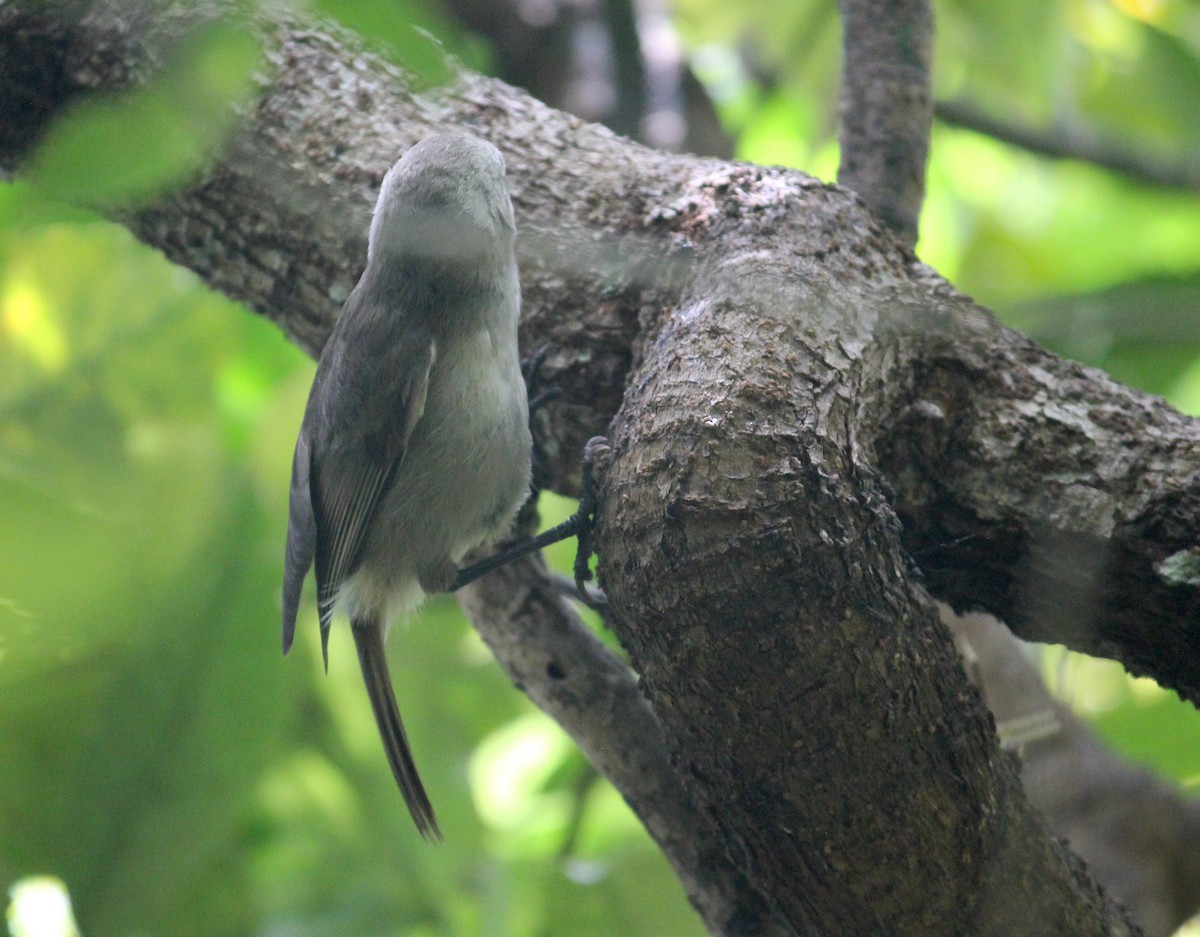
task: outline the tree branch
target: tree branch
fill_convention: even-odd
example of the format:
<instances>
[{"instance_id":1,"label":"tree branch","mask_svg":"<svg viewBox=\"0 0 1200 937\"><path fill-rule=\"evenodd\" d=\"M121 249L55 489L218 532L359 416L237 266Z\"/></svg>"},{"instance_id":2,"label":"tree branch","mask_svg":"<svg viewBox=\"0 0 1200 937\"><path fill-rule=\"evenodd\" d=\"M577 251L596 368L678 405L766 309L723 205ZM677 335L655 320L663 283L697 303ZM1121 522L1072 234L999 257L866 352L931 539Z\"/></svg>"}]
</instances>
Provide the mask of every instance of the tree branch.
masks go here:
<instances>
[{"instance_id":1,"label":"tree branch","mask_svg":"<svg viewBox=\"0 0 1200 937\"><path fill-rule=\"evenodd\" d=\"M1099 371L1057 358L945 293L896 323L897 355L912 355L920 364L889 385L891 416L875 443L905 530L905 545L924 570L926 587L958 610L986 609L1022 636L1120 660L1132 672L1153 677L1195 703L1200 693L1200 426L1153 397L1121 386Z\"/></svg>"},{"instance_id":2,"label":"tree branch","mask_svg":"<svg viewBox=\"0 0 1200 937\"><path fill-rule=\"evenodd\" d=\"M615 457L603 484L597 544L604 587L618 614L618 631L693 788L757 883L794 927L826 933L1117 934L1126 928L1071 855L1050 838L1023 797L1013 766L996 753L987 715L969 687L931 607L910 576L880 480L863 459L872 421L861 402L884 390L892 353L878 338L878 310L841 291L826 263L779 270L779 252L756 249L764 230L795 235L813 212L840 234L872 225L835 191L809 192L804 215L792 213L802 193L771 171L734 167L688 191L695 275L647 350L610 435ZM885 282L896 273L894 258L857 251L861 282ZM1006 900L1032 880L1040 884L1017 905ZM919 906L906 898L925 886Z\"/></svg>"},{"instance_id":3,"label":"tree branch","mask_svg":"<svg viewBox=\"0 0 1200 937\"><path fill-rule=\"evenodd\" d=\"M1080 160L1126 176L1135 181L1175 188L1200 189L1200 153L1191 159L1171 163L1139 150L1121 146L1103 139L1086 129L1064 125L1036 129L992 117L965 101L938 101L935 106L936 118L949 125L971 130L1049 158Z\"/></svg>"},{"instance_id":4,"label":"tree branch","mask_svg":"<svg viewBox=\"0 0 1200 937\"><path fill-rule=\"evenodd\" d=\"M615 98L611 119L606 122L614 131L632 139L639 139L642 122L648 113L648 96L646 62L638 32L637 15L632 0L601 0L601 7L611 46L612 82Z\"/></svg>"},{"instance_id":5,"label":"tree branch","mask_svg":"<svg viewBox=\"0 0 1200 937\"><path fill-rule=\"evenodd\" d=\"M539 562L527 558L490 574L461 592L460 603L513 682L571 735L593 766L613 783L633 809L670 862L710 933L722 937L782 937L793 933L724 853L710 818L697 807L669 762L663 730L647 701L639 693L635 675L589 631L562 599L559 587Z\"/></svg>"},{"instance_id":6,"label":"tree branch","mask_svg":"<svg viewBox=\"0 0 1200 937\"><path fill-rule=\"evenodd\" d=\"M919 217L925 189L924 180L932 120L931 64L934 17L928 0L839 0L843 29L843 63L840 99L840 132L841 158L837 182L857 192L905 246L912 248L917 240Z\"/></svg>"},{"instance_id":7,"label":"tree branch","mask_svg":"<svg viewBox=\"0 0 1200 937\"><path fill-rule=\"evenodd\" d=\"M545 371L565 393L546 413L545 442L555 489L573 491L582 442L616 419L598 532L602 577L675 773L661 778L710 815L718 850L796 933L1117 934L1130 928L1028 806L903 547L896 511L908 522L904 540L926 571L925 586L959 601L998 606L1017 617L1043 593L1018 587L1043 542L1074 538L1121 559L1120 582L1149 592L1103 588L1092 608L1123 625L1102 635L1114 655L1193 694L1200 683L1200 655L1181 655L1196 637L1198 581L1191 573L1198 428L1160 402L1046 354L992 320L903 252L853 196L794 172L657 154L550 110L501 84L462 75L449 87L426 95L336 31L285 15L270 32L262 92L220 159L194 185L134 214L127 223L146 241L280 324L308 350L317 350L364 257L366 223L376 184L397 153L429 132L459 127L489 137L506 153L519 218L526 348L552 343ZM39 127L82 90L119 86L152 70L121 16L95 4L85 21L32 14L0 1L0 119L15 114L14 93L41 101ZM0 124L0 167L18 168L35 133ZM1066 480L1068 472L1096 475L1111 524ZM672 837L702 834L663 813ZM992 504L977 472L999 473ZM936 559L959 573L944 577L928 559L937 545ZM1067 639L1097 644L1068 626ZM555 695L548 672L538 692ZM913 512L928 503L933 522Z\"/></svg>"},{"instance_id":8,"label":"tree branch","mask_svg":"<svg viewBox=\"0 0 1200 937\"><path fill-rule=\"evenodd\" d=\"M1200 908L1200 802L1182 797L1179 790L1107 749L1087 724L1051 696L1035 667L1004 625L989 616L976 614L960 617L944 614L943 619L973 652L979 682L1004 738L1008 732L1021 757L1023 785L1032 803L1043 813L1052 829L1083 857L1091 870L1149 937L1169 937ZM1012 727L1036 726L1024 736Z\"/></svg>"}]
</instances>

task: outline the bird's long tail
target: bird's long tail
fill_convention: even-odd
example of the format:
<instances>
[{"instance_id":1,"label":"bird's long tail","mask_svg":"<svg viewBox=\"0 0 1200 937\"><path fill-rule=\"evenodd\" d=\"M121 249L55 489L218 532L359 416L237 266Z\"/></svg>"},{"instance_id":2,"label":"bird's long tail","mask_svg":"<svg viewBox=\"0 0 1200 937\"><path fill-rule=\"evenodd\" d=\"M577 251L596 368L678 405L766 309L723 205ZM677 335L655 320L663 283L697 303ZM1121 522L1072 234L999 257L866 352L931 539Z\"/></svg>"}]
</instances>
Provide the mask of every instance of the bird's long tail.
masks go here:
<instances>
[{"instance_id":1,"label":"bird's long tail","mask_svg":"<svg viewBox=\"0 0 1200 937\"><path fill-rule=\"evenodd\" d=\"M373 620L352 622L352 630L365 684L389 764L412 817L421 835L427 839L436 840L441 838L434 811L419 776L409 745L392 688L383 644L383 629Z\"/></svg>"}]
</instances>

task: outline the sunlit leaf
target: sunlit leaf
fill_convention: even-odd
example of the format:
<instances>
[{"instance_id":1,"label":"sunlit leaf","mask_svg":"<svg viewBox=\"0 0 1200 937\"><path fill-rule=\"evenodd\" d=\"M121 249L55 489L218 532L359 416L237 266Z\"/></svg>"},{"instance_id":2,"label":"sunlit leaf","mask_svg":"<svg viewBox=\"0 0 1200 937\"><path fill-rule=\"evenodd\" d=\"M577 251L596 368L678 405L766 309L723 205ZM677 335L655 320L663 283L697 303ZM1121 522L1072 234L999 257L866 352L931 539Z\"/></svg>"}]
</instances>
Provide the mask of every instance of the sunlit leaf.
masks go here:
<instances>
[{"instance_id":1,"label":"sunlit leaf","mask_svg":"<svg viewBox=\"0 0 1200 937\"><path fill-rule=\"evenodd\" d=\"M402 66L421 88L442 85L453 76L454 68L448 56L453 55L476 69L482 64L477 46L465 41L436 4L419 0L317 0L315 8L337 19L368 39L388 57Z\"/></svg>"},{"instance_id":2,"label":"sunlit leaf","mask_svg":"<svg viewBox=\"0 0 1200 937\"><path fill-rule=\"evenodd\" d=\"M253 89L253 75L262 55L251 31L221 21L197 32L179 44L164 71L136 89L85 98L66 113L46 133L25 169L25 178L56 199L98 208L132 204L149 199L191 178L214 157L237 115L237 106Z\"/></svg>"}]
</instances>

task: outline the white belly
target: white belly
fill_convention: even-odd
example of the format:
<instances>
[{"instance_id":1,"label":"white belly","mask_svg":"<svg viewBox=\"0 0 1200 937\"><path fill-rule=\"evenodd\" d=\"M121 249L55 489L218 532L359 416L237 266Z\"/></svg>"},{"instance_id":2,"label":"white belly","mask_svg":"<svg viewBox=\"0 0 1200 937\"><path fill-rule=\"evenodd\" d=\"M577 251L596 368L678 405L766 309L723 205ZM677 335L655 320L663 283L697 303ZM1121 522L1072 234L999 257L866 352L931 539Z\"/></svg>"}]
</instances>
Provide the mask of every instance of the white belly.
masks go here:
<instances>
[{"instance_id":1,"label":"white belly","mask_svg":"<svg viewBox=\"0 0 1200 937\"><path fill-rule=\"evenodd\" d=\"M387 619L412 609L425 598L417 577L431 564L450 562L457 566L468 552L495 541L506 533L529 491L531 446L526 398L514 341L507 348L483 328L450 347L441 348L432 370L424 415L415 427L391 487L380 500L366 537L360 569L340 589L338 605L353 618L366 611L382 612Z\"/></svg>"}]
</instances>

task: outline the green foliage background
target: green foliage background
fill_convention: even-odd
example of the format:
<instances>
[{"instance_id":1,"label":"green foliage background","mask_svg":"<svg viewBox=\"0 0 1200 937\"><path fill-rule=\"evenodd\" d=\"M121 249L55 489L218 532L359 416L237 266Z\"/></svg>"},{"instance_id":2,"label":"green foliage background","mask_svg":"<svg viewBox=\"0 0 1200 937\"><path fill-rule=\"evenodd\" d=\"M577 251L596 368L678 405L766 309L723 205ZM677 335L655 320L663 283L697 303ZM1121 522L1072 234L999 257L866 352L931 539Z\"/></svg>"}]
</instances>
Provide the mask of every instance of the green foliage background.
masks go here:
<instances>
[{"instance_id":1,"label":"green foliage background","mask_svg":"<svg viewBox=\"0 0 1200 937\"><path fill-rule=\"evenodd\" d=\"M53 129L22 180L0 186L0 887L48 874L66 884L82 932L93 935L685 935L703 932L668 869L618 797L505 679L450 602L435 602L391 641L399 698L447 839L435 849L415 836L383 760L345 635L334 634L329 677L321 674L313 610L292 658L279 656L278 594L290 455L313 366L269 324L222 298L115 226L70 205L137 204L189 177L219 145L229 104L245 94L259 53L239 31L216 26L197 38L149 89L79 106ZM1076 163L1050 163L960 130L936 129L921 255L958 285L1052 347L1200 413L1200 196L1155 188ZM1200 6L1192 0L1021 0L1000 5L947 0L938 5L937 89L1021 122L1078 124L1164 158L1196 158L1200 116ZM791 164L830 179L836 168L837 19L831 0L775 0L755 7L718 0L679 0L675 20L745 159ZM1090 662L1050 670L1111 741L1184 784L1200 774L1197 716L1171 695ZM477 68L488 65L486 42L456 33L434 6L324 0L318 6L436 81L431 41L408 27L417 22ZM752 75L736 52L750 42L760 66Z\"/></svg>"}]
</instances>

